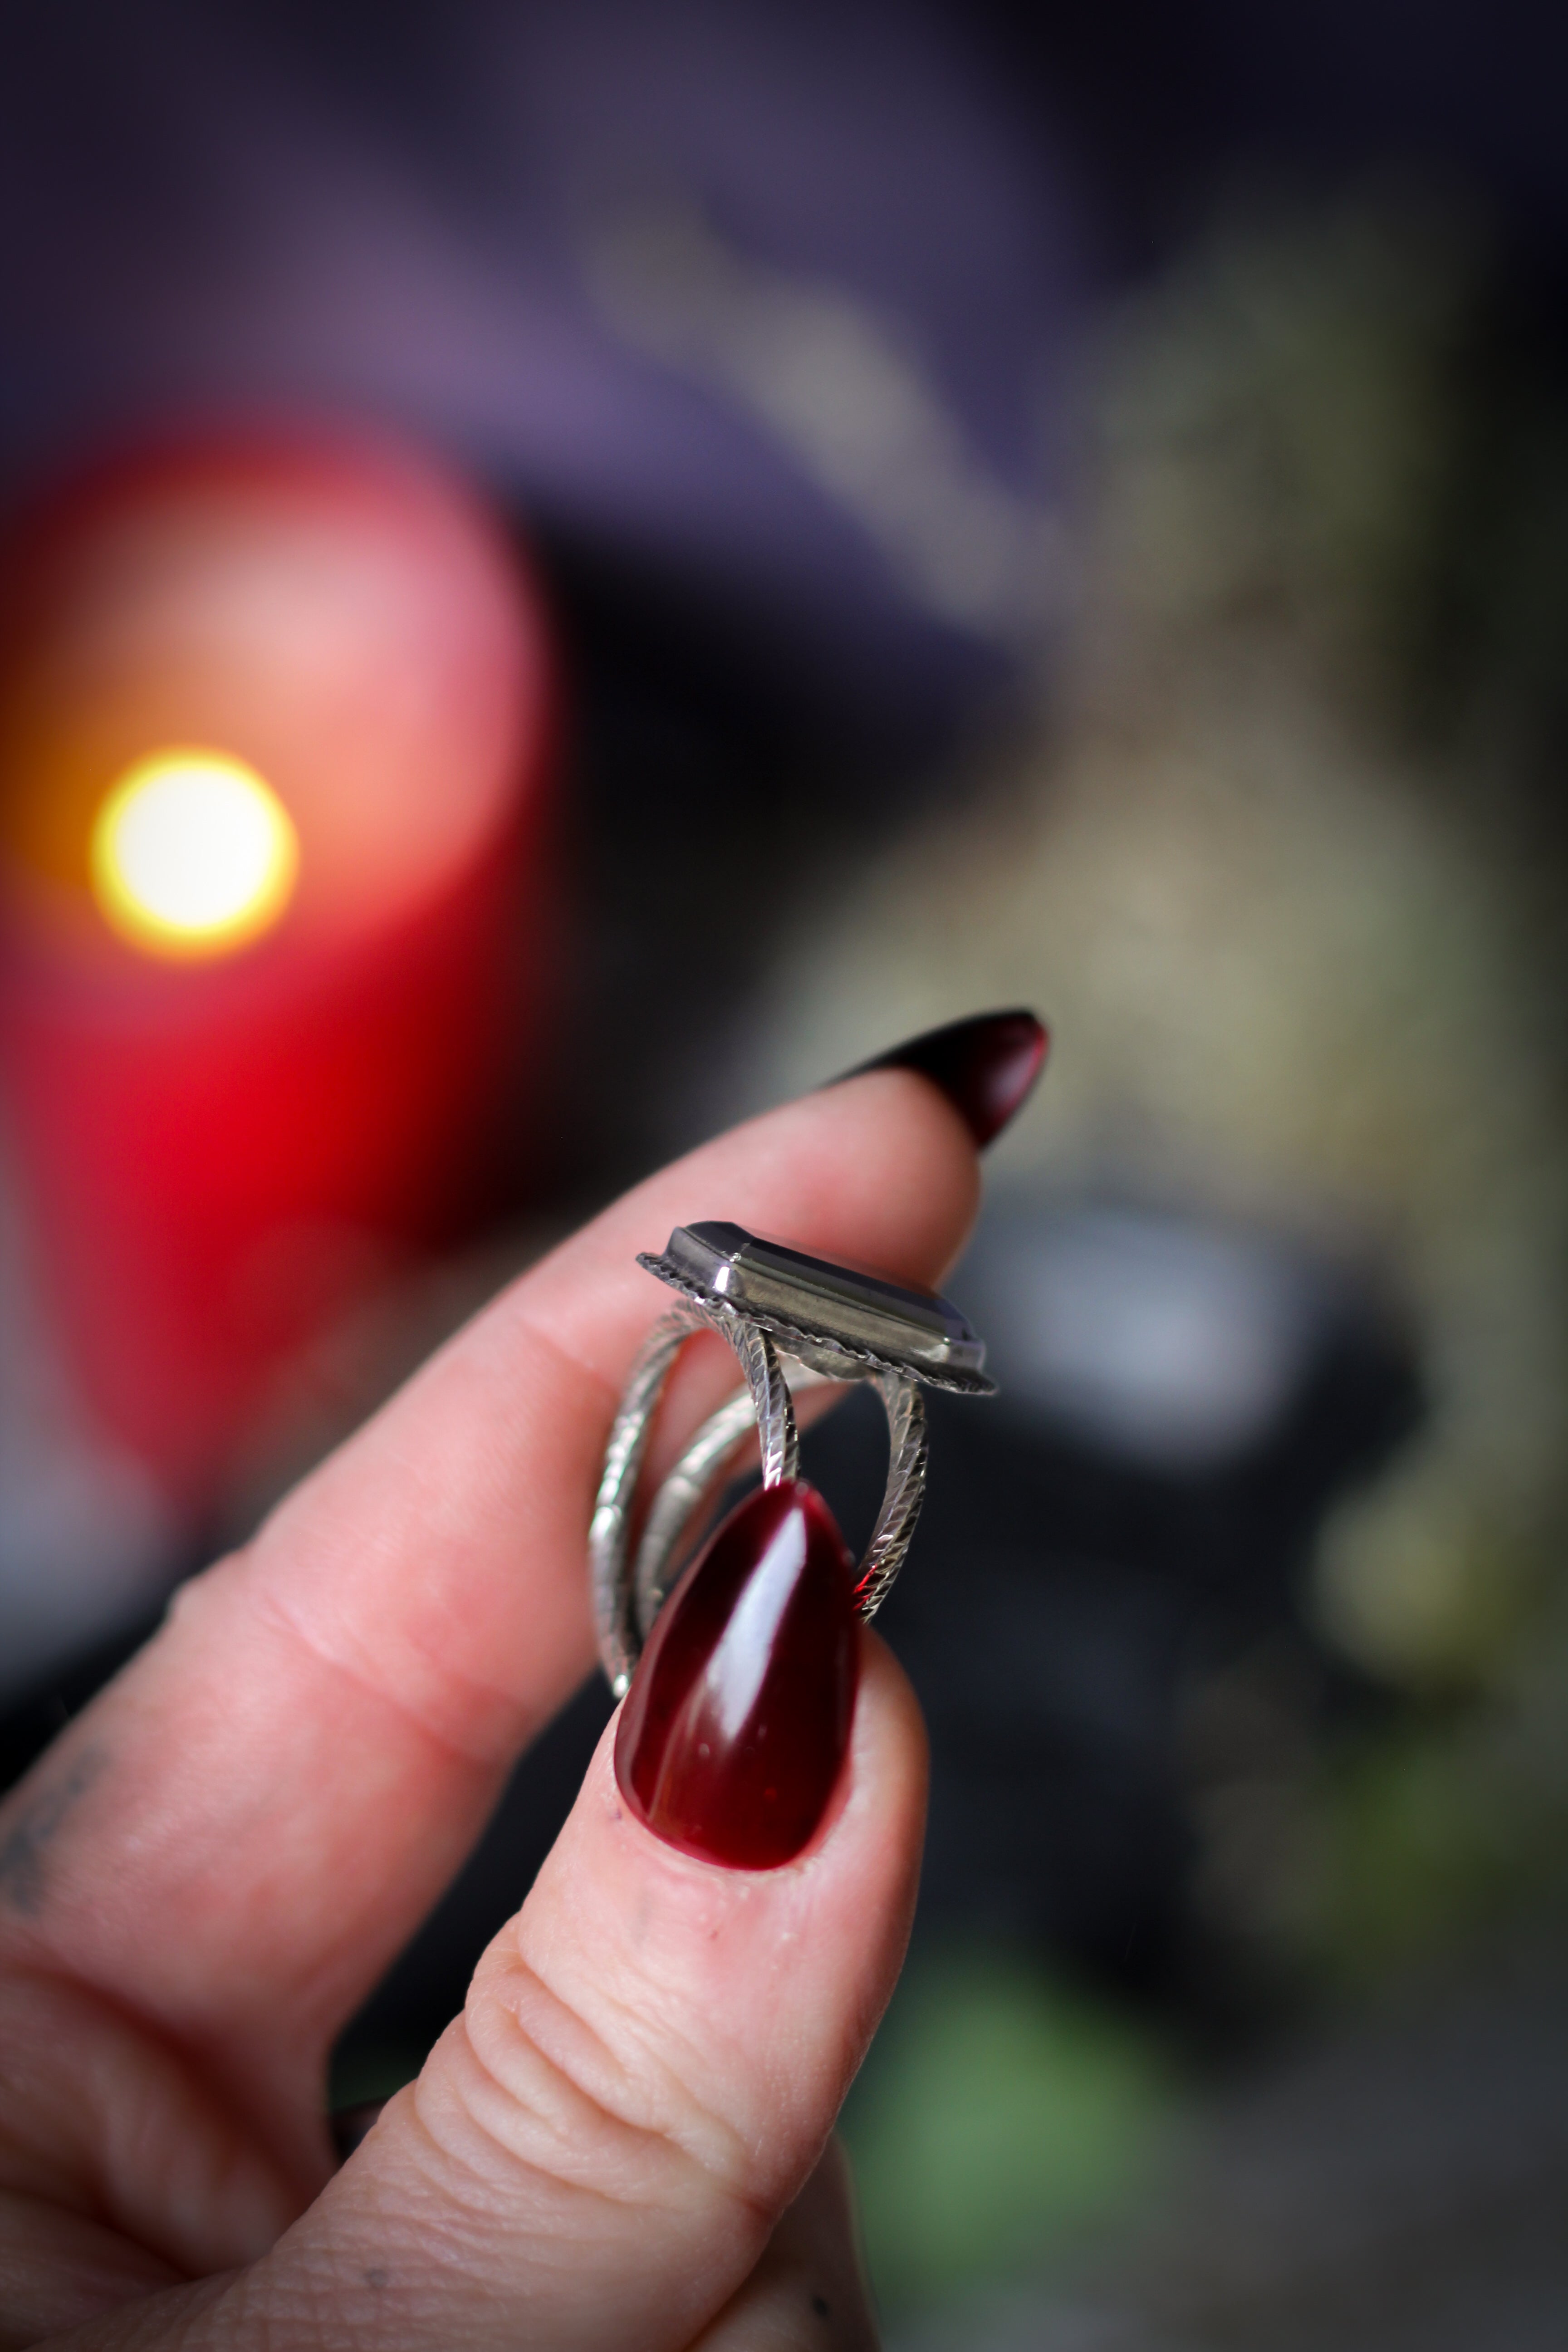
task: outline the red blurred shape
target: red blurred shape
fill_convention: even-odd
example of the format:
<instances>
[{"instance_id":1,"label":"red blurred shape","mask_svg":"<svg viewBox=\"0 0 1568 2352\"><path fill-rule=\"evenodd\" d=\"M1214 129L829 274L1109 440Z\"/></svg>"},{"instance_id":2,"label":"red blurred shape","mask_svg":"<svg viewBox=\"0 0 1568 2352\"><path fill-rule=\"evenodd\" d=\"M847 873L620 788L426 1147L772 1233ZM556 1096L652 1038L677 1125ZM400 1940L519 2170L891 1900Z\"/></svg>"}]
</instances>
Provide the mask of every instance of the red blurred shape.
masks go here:
<instances>
[{"instance_id":1,"label":"red blurred shape","mask_svg":"<svg viewBox=\"0 0 1568 2352\"><path fill-rule=\"evenodd\" d=\"M98 1412L188 1508L211 1500L282 1361L386 1261L452 1231L473 1204L537 1035L548 900L542 826L558 709L550 645L538 593L503 534L465 488L426 457L375 436L250 429L169 445L96 469L23 520L0 562L0 839L7 919L0 961L0 1045L11 1125L44 1280L80 1382ZM133 761L179 745L220 750L251 763L289 806L300 837L298 888L268 936L216 960L171 962L126 942L108 927L88 888L87 840L102 796Z\"/></svg>"}]
</instances>

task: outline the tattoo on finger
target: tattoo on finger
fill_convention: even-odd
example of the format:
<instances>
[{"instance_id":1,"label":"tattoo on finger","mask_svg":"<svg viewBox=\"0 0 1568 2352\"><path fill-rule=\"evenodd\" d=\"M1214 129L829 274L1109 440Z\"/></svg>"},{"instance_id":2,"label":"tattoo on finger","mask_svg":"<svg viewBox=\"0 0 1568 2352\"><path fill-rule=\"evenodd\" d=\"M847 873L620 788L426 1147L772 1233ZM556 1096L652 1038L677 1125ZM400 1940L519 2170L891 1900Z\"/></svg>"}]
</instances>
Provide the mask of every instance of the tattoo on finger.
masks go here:
<instances>
[{"instance_id":1,"label":"tattoo on finger","mask_svg":"<svg viewBox=\"0 0 1568 2352\"><path fill-rule=\"evenodd\" d=\"M101 1774L109 1761L105 1749L91 1746L81 1751L59 1775L46 1783L26 1803L14 1825L0 1836L0 1899L23 1916L35 1916L42 1907L47 1884L47 1853L68 1815Z\"/></svg>"}]
</instances>

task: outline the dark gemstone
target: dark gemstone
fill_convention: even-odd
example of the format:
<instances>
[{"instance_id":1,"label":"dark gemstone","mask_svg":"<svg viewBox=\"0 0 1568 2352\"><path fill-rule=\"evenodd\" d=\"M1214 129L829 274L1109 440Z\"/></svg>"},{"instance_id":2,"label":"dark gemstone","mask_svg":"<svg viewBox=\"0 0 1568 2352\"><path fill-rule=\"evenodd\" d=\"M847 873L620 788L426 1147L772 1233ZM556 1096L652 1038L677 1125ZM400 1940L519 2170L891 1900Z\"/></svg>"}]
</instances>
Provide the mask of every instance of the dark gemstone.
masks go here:
<instances>
[{"instance_id":1,"label":"dark gemstone","mask_svg":"<svg viewBox=\"0 0 1568 2352\"><path fill-rule=\"evenodd\" d=\"M721 1523L659 1614L622 1709L614 1752L618 1786L637 1817L666 1842L702 1859L748 1869L774 1868L806 1846L823 1818L844 1766L853 1717L858 1666L853 1561L826 1504L811 1486L797 1480L751 1495Z\"/></svg>"},{"instance_id":2,"label":"dark gemstone","mask_svg":"<svg viewBox=\"0 0 1568 2352\"><path fill-rule=\"evenodd\" d=\"M978 1147L985 1148L1006 1126L1026 1102L1044 1066L1049 1045L1048 1033L1034 1013L1022 1009L973 1016L910 1039L845 1074L850 1076L883 1067L915 1071L937 1086L963 1118Z\"/></svg>"},{"instance_id":3,"label":"dark gemstone","mask_svg":"<svg viewBox=\"0 0 1568 2352\"><path fill-rule=\"evenodd\" d=\"M908 1365L919 1373L989 1388L983 1373L984 1348L959 1309L932 1291L913 1289L861 1268L814 1257L781 1242L763 1239L728 1221L703 1221L674 1229L661 1258L644 1255L638 1263L686 1289L725 1301L741 1314L782 1321L797 1331Z\"/></svg>"}]
</instances>

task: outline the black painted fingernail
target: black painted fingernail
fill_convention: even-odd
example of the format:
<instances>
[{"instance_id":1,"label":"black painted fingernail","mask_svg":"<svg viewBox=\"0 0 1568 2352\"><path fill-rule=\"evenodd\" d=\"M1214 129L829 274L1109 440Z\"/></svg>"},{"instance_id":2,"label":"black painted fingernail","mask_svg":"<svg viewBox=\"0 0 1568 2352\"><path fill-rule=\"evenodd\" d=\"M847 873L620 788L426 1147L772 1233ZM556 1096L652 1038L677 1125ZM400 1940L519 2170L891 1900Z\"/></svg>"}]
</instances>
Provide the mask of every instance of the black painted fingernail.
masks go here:
<instances>
[{"instance_id":1,"label":"black painted fingernail","mask_svg":"<svg viewBox=\"0 0 1568 2352\"><path fill-rule=\"evenodd\" d=\"M1017 1009L975 1015L920 1034L843 1073L845 1078L884 1068L907 1069L921 1074L940 1088L965 1120L978 1147L984 1149L1005 1129L1027 1099L1043 1068L1049 1045L1049 1032L1031 1011Z\"/></svg>"}]
</instances>

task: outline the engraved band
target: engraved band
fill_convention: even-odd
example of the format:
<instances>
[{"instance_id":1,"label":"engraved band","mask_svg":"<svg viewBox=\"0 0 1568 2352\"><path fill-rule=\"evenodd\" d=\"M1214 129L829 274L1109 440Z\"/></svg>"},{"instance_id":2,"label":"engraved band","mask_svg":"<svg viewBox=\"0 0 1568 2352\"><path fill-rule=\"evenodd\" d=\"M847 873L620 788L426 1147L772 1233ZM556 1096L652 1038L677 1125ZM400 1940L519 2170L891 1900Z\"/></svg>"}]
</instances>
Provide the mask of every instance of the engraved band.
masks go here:
<instances>
[{"instance_id":1,"label":"engraved band","mask_svg":"<svg viewBox=\"0 0 1568 2352\"><path fill-rule=\"evenodd\" d=\"M654 1328L637 1360L612 1431L589 1537L593 1599L600 1654L616 1696L623 1695L668 1591L682 1534L725 1458L754 1419L762 1445L763 1485L770 1488L799 1475L799 1444L791 1392L779 1359L791 1362L796 1390L845 1381L868 1380L881 1397L890 1429L889 1471L882 1506L856 1582L856 1608L868 1620L883 1601L907 1553L923 1497L928 1452L923 1399L918 1383L899 1371L814 1347L812 1364L731 1307L687 1297ZM682 1346L704 1328L717 1330L728 1339L746 1377L746 1390L722 1405L698 1431L652 1502L634 1564L629 1556L631 1514L641 1467L663 1387Z\"/></svg>"}]
</instances>

